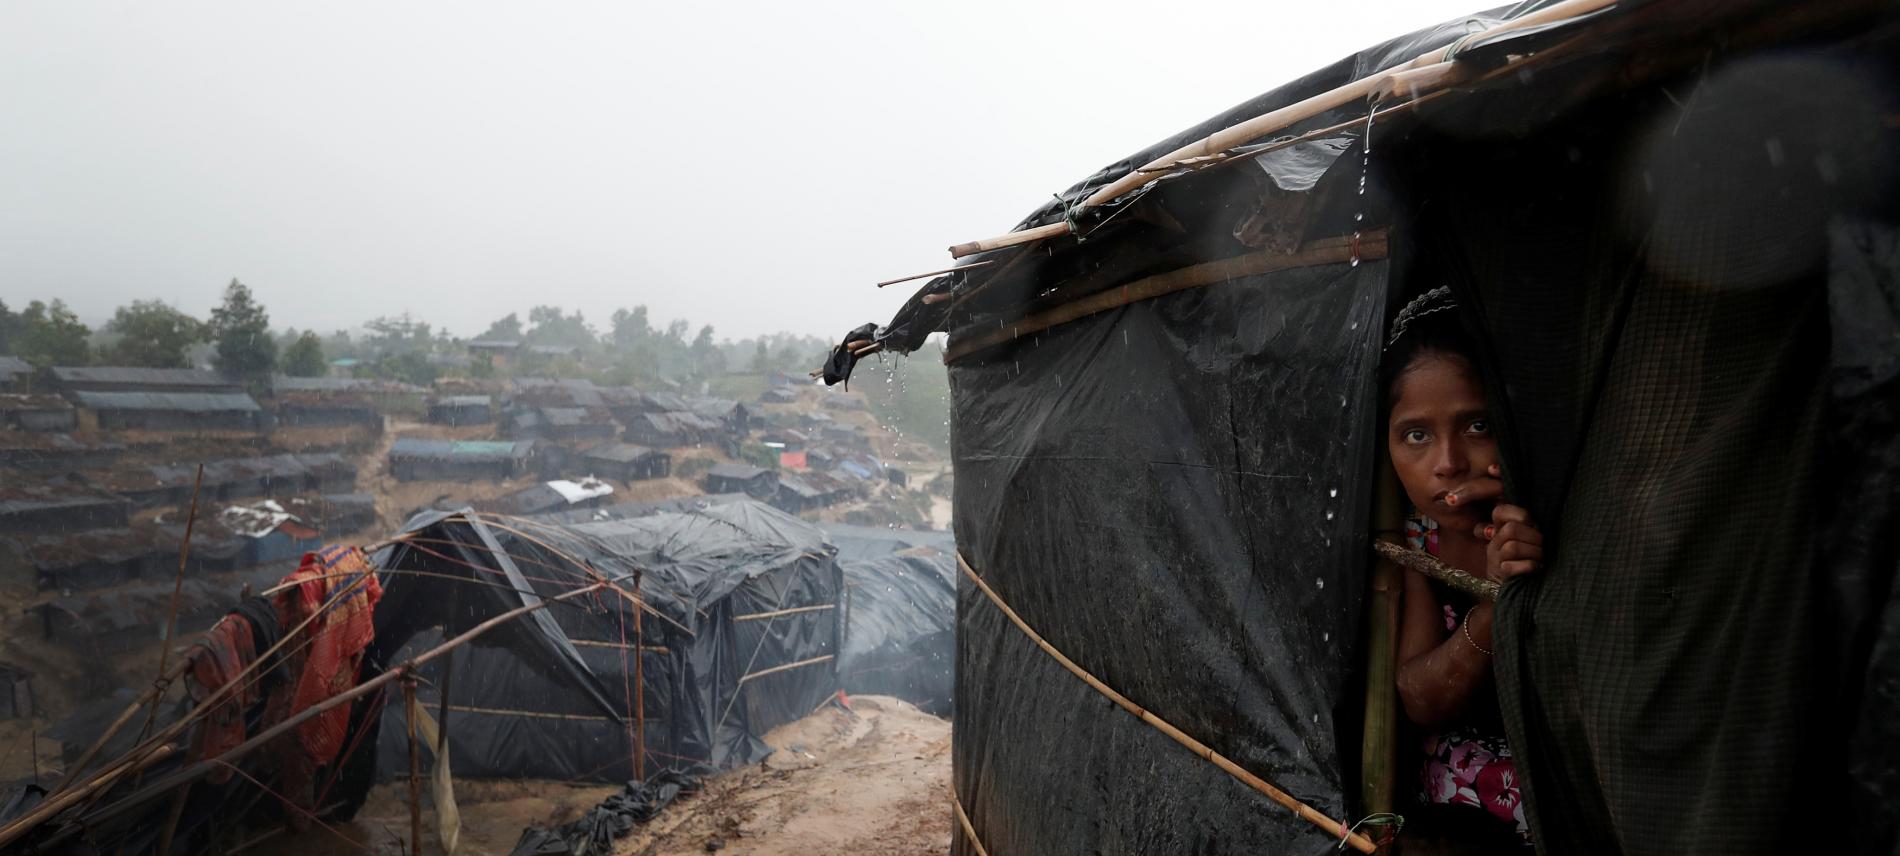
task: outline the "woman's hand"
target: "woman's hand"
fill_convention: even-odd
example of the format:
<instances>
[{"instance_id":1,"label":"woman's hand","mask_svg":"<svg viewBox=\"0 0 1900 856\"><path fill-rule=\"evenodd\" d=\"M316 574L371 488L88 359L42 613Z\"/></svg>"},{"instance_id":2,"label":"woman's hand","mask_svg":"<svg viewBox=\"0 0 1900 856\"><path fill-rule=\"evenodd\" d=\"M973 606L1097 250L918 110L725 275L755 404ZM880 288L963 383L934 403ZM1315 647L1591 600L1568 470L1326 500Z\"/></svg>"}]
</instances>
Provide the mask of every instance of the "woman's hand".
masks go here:
<instances>
[{"instance_id":1,"label":"woman's hand","mask_svg":"<svg viewBox=\"0 0 1900 856\"><path fill-rule=\"evenodd\" d=\"M1516 576L1539 570L1543 559L1541 533L1531 521L1527 511L1519 506L1499 502L1492 511L1493 523L1479 525L1473 533L1486 542L1486 577L1501 584Z\"/></svg>"}]
</instances>

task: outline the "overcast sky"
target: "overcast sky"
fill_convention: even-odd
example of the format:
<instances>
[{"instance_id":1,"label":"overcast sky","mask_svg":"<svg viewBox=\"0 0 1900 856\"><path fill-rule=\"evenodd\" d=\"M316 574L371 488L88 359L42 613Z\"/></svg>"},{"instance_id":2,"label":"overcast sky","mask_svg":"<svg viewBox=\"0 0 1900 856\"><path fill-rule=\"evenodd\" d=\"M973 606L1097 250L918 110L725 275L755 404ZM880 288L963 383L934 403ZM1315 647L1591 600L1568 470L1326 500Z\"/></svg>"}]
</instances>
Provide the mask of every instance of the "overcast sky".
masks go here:
<instances>
[{"instance_id":1,"label":"overcast sky","mask_svg":"<svg viewBox=\"0 0 1900 856\"><path fill-rule=\"evenodd\" d=\"M0 5L0 299L63 298L95 324L129 300L158 297L202 318L232 276L252 286L277 325L334 330L405 310L468 337L501 315L545 302L582 310L599 326L616 307L646 304L655 323L683 317L731 339L781 330L833 336L865 320L885 321L914 284L877 291L874 281L948 266L947 245L1003 232L1041 201L1104 164L1361 47L1484 7L1465 0L1356 0L1192 6L1129 2L391 3L20 1Z\"/></svg>"}]
</instances>

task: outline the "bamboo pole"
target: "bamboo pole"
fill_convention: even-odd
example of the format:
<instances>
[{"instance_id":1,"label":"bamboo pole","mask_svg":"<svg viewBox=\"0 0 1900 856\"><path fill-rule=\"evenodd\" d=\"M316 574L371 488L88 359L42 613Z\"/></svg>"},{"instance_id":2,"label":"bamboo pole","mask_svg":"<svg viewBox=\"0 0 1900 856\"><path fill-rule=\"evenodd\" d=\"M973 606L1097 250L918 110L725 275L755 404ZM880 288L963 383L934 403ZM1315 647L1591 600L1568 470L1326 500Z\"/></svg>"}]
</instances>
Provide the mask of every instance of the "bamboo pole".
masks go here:
<instances>
[{"instance_id":1,"label":"bamboo pole","mask_svg":"<svg viewBox=\"0 0 1900 856\"><path fill-rule=\"evenodd\" d=\"M836 608L836 604L822 604L810 606L790 608L767 612L738 615L733 617L734 622L761 620L790 615L801 614L832 610Z\"/></svg>"},{"instance_id":2,"label":"bamboo pole","mask_svg":"<svg viewBox=\"0 0 1900 856\"><path fill-rule=\"evenodd\" d=\"M0 848L4 848L38 823L79 802L94 791L112 783L134 768L142 770L173 754L176 748L169 744L161 744L127 765L107 770L86 783L59 793L0 829Z\"/></svg>"},{"instance_id":3,"label":"bamboo pole","mask_svg":"<svg viewBox=\"0 0 1900 856\"><path fill-rule=\"evenodd\" d=\"M1475 598L1489 602L1497 599L1501 587L1499 583L1474 576L1466 572L1445 564L1430 554L1396 544L1381 541L1374 543L1373 548L1378 555L1408 569L1421 573L1428 577Z\"/></svg>"},{"instance_id":4,"label":"bamboo pole","mask_svg":"<svg viewBox=\"0 0 1900 856\"><path fill-rule=\"evenodd\" d=\"M95 824L132 808L157 794L204 776L215 766L235 760L325 711L375 691L391 681L407 675L419 667L506 622L556 603L592 593L606 587L606 583L593 583L532 604L515 608L485 621L451 640L445 642L369 680L309 707L214 758L201 761L103 808ZM4 848L32 828L77 800L51 800L0 829L0 848ZM104 773L87 786L89 790L123 773L126 768L120 767ZM79 831L76 827L57 835L56 840Z\"/></svg>"},{"instance_id":5,"label":"bamboo pole","mask_svg":"<svg viewBox=\"0 0 1900 856\"><path fill-rule=\"evenodd\" d=\"M1295 253L1267 250L1206 262L1147 277L1083 297L971 337L954 339L945 353L946 363L986 348L1114 308L1192 288L1201 287L1239 278L1294 268L1385 258L1387 254L1387 231L1380 229L1363 232L1357 239L1348 235L1311 241Z\"/></svg>"},{"instance_id":6,"label":"bamboo pole","mask_svg":"<svg viewBox=\"0 0 1900 856\"><path fill-rule=\"evenodd\" d=\"M1107 685L1072 661L1032 629L975 571L959 552L957 558L959 568L1018 629L1040 648L1071 673L1124 710L1269 799L1331 835L1339 835L1344 842L1363 853L1372 853L1378 846L1365 836L1303 803L1142 707Z\"/></svg>"},{"instance_id":7,"label":"bamboo pole","mask_svg":"<svg viewBox=\"0 0 1900 856\"><path fill-rule=\"evenodd\" d=\"M644 639L642 613L635 609L635 662L634 666L635 692L634 707L636 733L635 748L635 777L644 782L646 778L646 768L644 684ZM644 572L636 573L633 590L636 598L640 596Z\"/></svg>"},{"instance_id":8,"label":"bamboo pole","mask_svg":"<svg viewBox=\"0 0 1900 856\"><path fill-rule=\"evenodd\" d=\"M1435 49L1379 74L1370 75L1237 124L1180 147L1094 191L1070 210L1069 217L1120 197L1152 180L1150 172L1165 169L1178 162L1214 157L1350 103L1402 85L1407 91L1449 85L1463 78L1449 74L1408 76L1404 73L1454 61L1447 49ZM1483 31L1482 36L1491 37L1591 13L1615 4L1616 0L1562 0L1553 5ZM959 258L971 254L1056 237L1069 231L1067 220L951 247L951 256Z\"/></svg>"},{"instance_id":9,"label":"bamboo pole","mask_svg":"<svg viewBox=\"0 0 1900 856\"><path fill-rule=\"evenodd\" d=\"M195 524L204 467L200 462L197 470L190 502L187 522L181 544L173 591L171 595L167 625L160 650L155 686L160 686L161 698L168 669L168 658L175 641L179 603L182 589L182 582L188 560L190 544ZM145 723L141 729L139 738L142 742L148 736L155 721L159 705L155 703L149 708Z\"/></svg>"},{"instance_id":10,"label":"bamboo pole","mask_svg":"<svg viewBox=\"0 0 1900 856\"><path fill-rule=\"evenodd\" d=\"M176 791L169 809L158 840L157 851L158 856L169 856L172 843L192 786L188 783Z\"/></svg>"},{"instance_id":11,"label":"bamboo pole","mask_svg":"<svg viewBox=\"0 0 1900 856\"><path fill-rule=\"evenodd\" d=\"M432 793L438 820L439 842L445 856L452 856L454 845L459 839L459 831L450 832L450 824L459 824L459 814L452 810L452 806L445 808L444 789L452 788L452 784L444 780L449 774L450 766L447 759L450 698L452 684L454 659L452 655L444 661L434 750L435 768L432 777ZM451 593L450 616L454 615L459 603L459 590ZM452 801L452 790L447 794Z\"/></svg>"},{"instance_id":12,"label":"bamboo pole","mask_svg":"<svg viewBox=\"0 0 1900 856\"><path fill-rule=\"evenodd\" d=\"M1404 577L1398 565L1376 554L1372 558L1370 592L1367 601L1367 664L1362 742L1360 811L1364 814L1390 813L1393 809L1397 747L1397 648ZM1404 511L1398 482L1384 451L1378 455L1374 505L1374 540L1382 542L1394 542L1403 538Z\"/></svg>"},{"instance_id":13,"label":"bamboo pole","mask_svg":"<svg viewBox=\"0 0 1900 856\"><path fill-rule=\"evenodd\" d=\"M65 773L60 781L49 792L57 795L72 783L113 737L133 718L143 705L150 703L156 705L168 685L190 667L190 660L183 660L173 665L160 681L127 706L124 710Z\"/></svg>"},{"instance_id":14,"label":"bamboo pole","mask_svg":"<svg viewBox=\"0 0 1900 856\"><path fill-rule=\"evenodd\" d=\"M961 830L979 856L988 856L988 852L977 835L959 800L953 794L952 799L953 809Z\"/></svg>"},{"instance_id":15,"label":"bamboo pole","mask_svg":"<svg viewBox=\"0 0 1900 856\"><path fill-rule=\"evenodd\" d=\"M932 276L951 273L988 266L996 263L996 260L984 260L965 265L955 266L879 282L875 285L879 288Z\"/></svg>"},{"instance_id":16,"label":"bamboo pole","mask_svg":"<svg viewBox=\"0 0 1900 856\"><path fill-rule=\"evenodd\" d=\"M409 808L411 824L410 853L421 856L421 826L419 749L416 731L417 703L415 692L416 683L413 677L405 677L401 682L404 699L404 715L407 734L409 773Z\"/></svg>"},{"instance_id":17,"label":"bamboo pole","mask_svg":"<svg viewBox=\"0 0 1900 856\"><path fill-rule=\"evenodd\" d=\"M737 683L741 685L750 680L789 670L822 663L833 659L833 655L823 655L816 657L780 665L744 675L739 678Z\"/></svg>"}]
</instances>

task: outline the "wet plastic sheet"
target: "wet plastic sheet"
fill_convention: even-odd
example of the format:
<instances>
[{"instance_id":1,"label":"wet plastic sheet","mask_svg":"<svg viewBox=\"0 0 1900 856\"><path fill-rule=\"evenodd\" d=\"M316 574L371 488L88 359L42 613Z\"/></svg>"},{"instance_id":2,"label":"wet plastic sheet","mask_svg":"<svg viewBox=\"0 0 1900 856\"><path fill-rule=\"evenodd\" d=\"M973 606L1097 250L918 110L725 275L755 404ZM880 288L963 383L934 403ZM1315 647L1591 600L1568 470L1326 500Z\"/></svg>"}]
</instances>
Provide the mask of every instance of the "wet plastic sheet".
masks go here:
<instances>
[{"instance_id":1,"label":"wet plastic sheet","mask_svg":"<svg viewBox=\"0 0 1900 856\"><path fill-rule=\"evenodd\" d=\"M848 589L848 626L839 666L840 683L849 693L890 695L909 701L923 710L941 716L949 713L952 703L955 657L956 570L953 554L927 550L931 555L895 555L841 563Z\"/></svg>"},{"instance_id":2,"label":"wet plastic sheet","mask_svg":"<svg viewBox=\"0 0 1900 856\"><path fill-rule=\"evenodd\" d=\"M658 775L648 782L628 782L622 793L611 796L576 821L552 827L533 827L526 829L511 852L511 856L610 856L614 851L613 842L631 832L634 827L648 823L678 797L699 790L699 781L690 775L669 771Z\"/></svg>"},{"instance_id":3,"label":"wet plastic sheet","mask_svg":"<svg viewBox=\"0 0 1900 856\"><path fill-rule=\"evenodd\" d=\"M1185 292L1098 315L952 364L958 542L972 566L1052 645L1132 700L1324 813L1345 815L1342 771L1356 767L1358 693L1353 684L1366 557L1375 372L1388 264L1368 262L1298 269ZM1050 659L966 579L959 590L954 790L992 853L1299 853L1326 842L1313 828L1108 701Z\"/></svg>"},{"instance_id":4,"label":"wet plastic sheet","mask_svg":"<svg viewBox=\"0 0 1900 856\"><path fill-rule=\"evenodd\" d=\"M445 725L459 776L609 781L635 779L636 698L644 694L647 771L717 768L756 761L768 751L761 738L773 726L804 716L835 692L842 578L830 548L812 525L758 503L737 502L698 510L592 523L557 524L513 518L430 516L412 524L413 544L380 557L387 567L445 574L452 579L392 573L377 617L380 656L393 663L439 640L438 623L453 633L523 602L514 585L548 596L592 580L572 563L577 559L630 593L640 572L639 595L653 607L638 620L627 598L611 593L541 610L546 623L513 622L423 668L418 698L433 712L446 685L451 703ZM386 710L378 765L387 777L407 770L400 709ZM443 545L492 544L494 548L462 550L444 562ZM502 572L504 553L519 574Z\"/></svg>"}]
</instances>

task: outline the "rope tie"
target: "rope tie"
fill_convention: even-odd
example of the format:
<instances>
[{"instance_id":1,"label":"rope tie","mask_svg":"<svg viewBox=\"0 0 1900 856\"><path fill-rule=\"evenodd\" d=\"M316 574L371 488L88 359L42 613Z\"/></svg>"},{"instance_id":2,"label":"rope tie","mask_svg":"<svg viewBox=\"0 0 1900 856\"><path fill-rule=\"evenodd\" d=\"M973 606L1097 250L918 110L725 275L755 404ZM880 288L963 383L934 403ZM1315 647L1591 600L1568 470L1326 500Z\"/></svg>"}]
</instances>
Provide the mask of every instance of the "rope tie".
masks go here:
<instances>
[{"instance_id":1,"label":"rope tie","mask_svg":"<svg viewBox=\"0 0 1900 856\"><path fill-rule=\"evenodd\" d=\"M1086 242L1086 236L1081 229L1075 215L1076 207L1059 194L1052 194L1053 198L1062 206L1063 218L1069 232L1076 240L1078 244Z\"/></svg>"},{"instance_id":2,"label":"rope tie","mask_svg":"<svg viewBox=\"0 0 1900 856\"><path fill-rule=\"evenodd\" d=\"M1377 840L1381 846L1389 842L1402 830L1405 820L1401 815L1388 812L1380 812L1367 815L1349 827L1341 820L1340 825L1340 840L1335 849L1343 852L1350 842L1350 837L1363 826L1382 826L1389 827Z\"/></svg>"}]
</instances>

